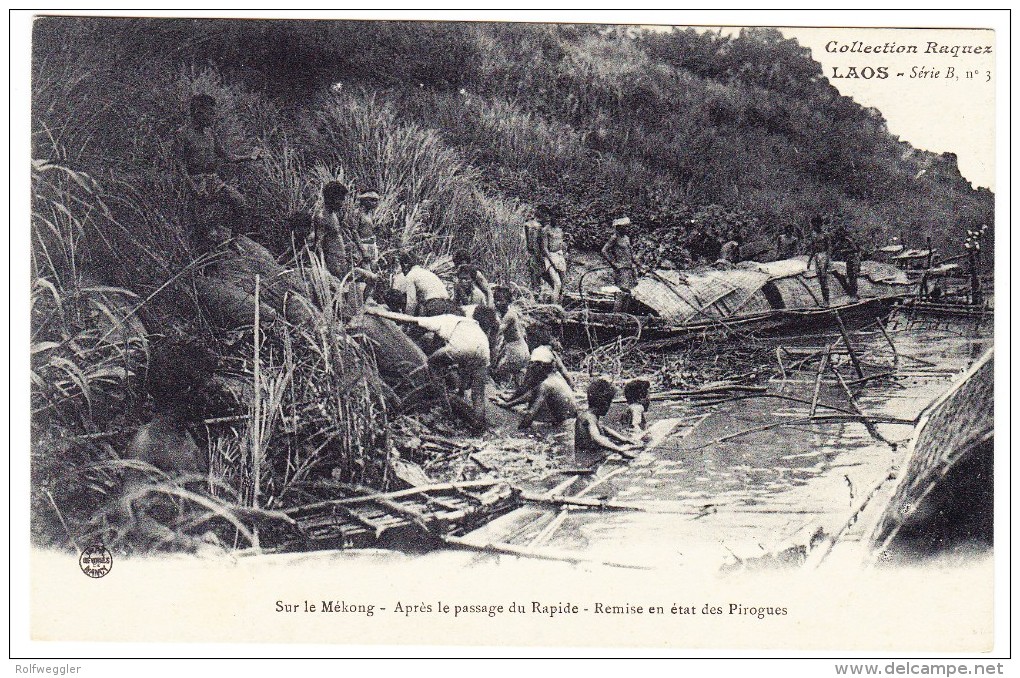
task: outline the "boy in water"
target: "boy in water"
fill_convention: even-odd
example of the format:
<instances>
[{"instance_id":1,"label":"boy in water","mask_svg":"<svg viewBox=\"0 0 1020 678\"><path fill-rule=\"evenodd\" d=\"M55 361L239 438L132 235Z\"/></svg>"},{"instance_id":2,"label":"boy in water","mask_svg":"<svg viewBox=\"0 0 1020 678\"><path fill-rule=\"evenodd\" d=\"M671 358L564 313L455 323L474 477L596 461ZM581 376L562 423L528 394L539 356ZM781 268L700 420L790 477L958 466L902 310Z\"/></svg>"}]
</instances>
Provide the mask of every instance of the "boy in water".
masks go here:
<instances>
[{"instance_id":1,"label":"boy in water","mask_svg":"<svg viewBox=\"0 0 1020 678\"><path fill-rule=\"evenodd\" d=\"M515 391L520 385L530 359L530 352L526 339L526 329L516 305L512 301L510 291L504 287L498 287L493 293L496 310L502 315L498 331L502 343L495 363L496 376L508 382Z\"/></svg>"},{"instance_id":2,"label":"boy in water","mask_svg":"<svg viewBox=\"0 0 1020 678\"><path fill-rule=\"evenodd\" d=\"M579 414L575 420L574 445L575 462L579 467L590 468L604 461L609 452L615 452L628 459L635 458L631 451L639 448L635 444L603 426L600 419L608 413L616 392L615 388L607 380L600 378L592 382L587 391L588 410Z\"/></svg>"},{"instance_id":3,"label":"boy in water","mask_svg":"<svg viewBox=\"0 0 1020 678\"><path fill-rule=\"evenodd\" d=\"M627 427L635 439L640 438L647 425L646 413L650 406L650 383L647 379L637 378L627 382L624 387L624 394L627 404L627 410L621 418L621 423Z\"/></svg>"}]
</instances>

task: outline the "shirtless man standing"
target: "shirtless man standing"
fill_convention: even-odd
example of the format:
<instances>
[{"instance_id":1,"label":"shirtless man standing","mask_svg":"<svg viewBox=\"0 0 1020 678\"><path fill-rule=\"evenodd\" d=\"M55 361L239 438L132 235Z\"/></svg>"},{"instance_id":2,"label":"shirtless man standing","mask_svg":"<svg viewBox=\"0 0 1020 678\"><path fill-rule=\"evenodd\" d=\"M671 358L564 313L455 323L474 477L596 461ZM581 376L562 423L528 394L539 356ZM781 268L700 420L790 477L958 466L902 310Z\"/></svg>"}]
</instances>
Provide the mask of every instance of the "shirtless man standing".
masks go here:
<instances>
[{"instance_id":1,"label":"shirtless man standing","mask_svg":"<svg viewBox=\"0 0 1020 678\"><path fill-rule=\"evenodd\" d=\"M258 160L261 152L257 149L246 155L236 155L227 150L214 127L217 101L210 95L200 94L192 97L189 104L190 122L181 129L179 139L181 160L187 182L196 198L206 203L222 203L231 208L235 231L247 207L247 202L238 189L226 182L220 174L220 163L236 163ZM210 238L209 234L200 234L201 238Z\"/></svg>"},{"instance_id":2,"label":"shirtless man standing","mask_svg":"<svg viewBox=\"0 0 1020 678\"><path fill-rule=\"evenodd\" d=\"M552 288L553 303L561 303L567 267L567 263L565 255L565 245L563 228L555 217L550 215L548 223L542 227L541 242L541 247L543 255L543 264L544 274Z\"/></svg>"},{"instance_id":3,"label":"shirtless man standing","mask_svg":"<svg viewBox=\"0 0 1020 678\"><path fill-rule=\"evenodd\" d=\"M807 267L809 271L813 262L815 263L818 281L823 298L824 305L828 307L830 300L828 278L831 256L831 249L830 236L825 232L823 218L817 215L811 219L812 229L809 239L810 252Z\"/></svg>"},{"instance_id":4,"label":"shirtless man standing","mask_svg":"<svg viewBox=\"0 0 1020 678\"><path fill-rule=\"evenodd\" d=\"M529 277L533 289L540 290L544 266L544 257L542 251L542 224L536 219L531 219L525 223L525 239Z\"/></svg>"},{"instance_id":5,"label":"shirtless man standing","mask_svg":"<svg viewBox=\"0 0 1020 678\"><path fill-rule=\"evenodd\" d=\"M613 221L614 233L601 250L603 256L614 270L614 283L618 289L614 302L614 312L620 312L625 311L631 297L631 292L637 283L636 267L631 242L627 230L631 223L630 218L624 217Z\"/></svg>"}]
</instances>

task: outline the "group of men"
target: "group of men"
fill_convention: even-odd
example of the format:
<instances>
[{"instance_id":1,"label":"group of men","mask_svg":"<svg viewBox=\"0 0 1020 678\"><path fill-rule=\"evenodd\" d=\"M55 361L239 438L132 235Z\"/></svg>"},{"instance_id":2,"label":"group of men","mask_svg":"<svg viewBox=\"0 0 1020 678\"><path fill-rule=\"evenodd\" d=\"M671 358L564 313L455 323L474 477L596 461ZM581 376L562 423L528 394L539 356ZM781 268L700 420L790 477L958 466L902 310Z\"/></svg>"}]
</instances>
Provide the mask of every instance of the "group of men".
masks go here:
<instances>
[{"instance_id":1,"label":"group of men","mask_svg":"<svg viewBox=\"0 0 1020 678\"><path fill-rule=\"evenodd\" d=\"M558 354L555 340L541 327L535 327L529 343L529 328L509 288L493 286L464 249L453 252L455 278L450 286L410 251L384 253L380 246L379 192L368 188L354 194L343 182L331 180L323 185L314 211L288 217L291 251L318 259L331 276L348 318L361 312L407 326L410 337L426 352L430 373L445 386L442 399L449 409L452 393L471 394L471 411L476 427L485 428L489 374L511 391L503 399L503 406L527 405L520 427L528 428L540 415L559 423L575 417L578 462L590 461L596 451L626 453L635 438L612 433L598 421L608 410L616 389L605 380L596 380L588 391L589 411L578 413L574 398L574 385ZM205 94L191 98L189 123L181 133L181 159L186 178L198 204L220 203L230 208L233 222L244 221L248 201L218 172L221 164L257 160L259 152L239 156L228 151L213 129L216 101ZM541 207L524 228L530 269L535 288L547 285L552 302L561 302L567 269L564 229L552 210ZM617 309L623 309L638 278L628 230L629 218L614 221L614 233L601 252L613 270L618 292ZM215 220L198 228L196 241L207 250L230 237ZM643 418L634 425L635 431L643 427Z\"/></svg>"},{"instance_id":2,"label":"group of men","mask_svg":"<svg viewBox=\"0 0 1020 678\"><path fill-rule=\"evenodd\" d=\"M531 284L536 290L548 287L548 293L538 295L556 304L562 303L567 271L566 245L563 227L555 210L541 205L536 211L536 217L525 224L525 238ZM613 233L599 252L613 271L613 282L615 287L614 312L626 310L633 289L637 284L637 267L629 232L632 222L628 217L620 217L612 222Z\"/></svg>"}]
</instances>

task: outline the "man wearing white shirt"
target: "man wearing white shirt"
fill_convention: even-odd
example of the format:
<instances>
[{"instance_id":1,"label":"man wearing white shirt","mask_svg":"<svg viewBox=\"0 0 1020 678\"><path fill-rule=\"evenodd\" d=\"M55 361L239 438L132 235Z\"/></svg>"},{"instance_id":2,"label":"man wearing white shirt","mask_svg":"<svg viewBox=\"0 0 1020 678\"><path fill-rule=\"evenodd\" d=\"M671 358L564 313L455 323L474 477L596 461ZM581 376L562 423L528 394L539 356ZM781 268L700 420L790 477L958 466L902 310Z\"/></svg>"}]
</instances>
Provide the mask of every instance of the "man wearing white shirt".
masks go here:
<instances>
[{"instance_id":1,"label":"man wearing white shirt","mask_svg":"<svg viewBox=\"0 0 1020 678\"><path fill-rule=\"evenodd\" d=\"M419 317L387 311L377 308L369 308L364 312L399 322L413 324L434 333L444 341L445 345L430 355L428 361L431 370L442 380L451 368L456 367L462 384L467 384L471 391L472 406L478 425L485 427L486 386L488 378L490 356L489 337L476 320L459 315L445 314L428 317Z\"/></svg>"},{"instance_id":2,"label":"man wearing white shirt","mask_svg":"<svg viewBox=\"0 0 1020 678\"><path fill-rule=\"evenodd\" d=\"M417 316L429 315L430 302L437 300L449 300L450 296L444 283L436 274L421 265L416 255L409 252L405 252L400 255L400 264L404 275L403 284L407 300L405 307L406 312L410 315Z\"/></svg>"}]
</instances>

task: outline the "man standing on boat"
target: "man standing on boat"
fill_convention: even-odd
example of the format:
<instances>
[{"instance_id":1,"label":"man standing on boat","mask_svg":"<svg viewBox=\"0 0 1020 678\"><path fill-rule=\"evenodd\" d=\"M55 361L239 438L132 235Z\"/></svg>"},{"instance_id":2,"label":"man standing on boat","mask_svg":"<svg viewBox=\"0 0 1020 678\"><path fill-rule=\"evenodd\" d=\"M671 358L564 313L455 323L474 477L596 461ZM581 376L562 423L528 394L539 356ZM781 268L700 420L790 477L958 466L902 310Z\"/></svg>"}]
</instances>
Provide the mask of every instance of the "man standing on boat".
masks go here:
<instances>
[{"instance_id":1,"label":"man standing on boat","mask_svg":"<svg viewBox=\"0 0 1020 678\"><path fill-rule=\"evenodd\" d=\"M721 246L719 257L714 264L716 268L725 269L731 269L734 265L740 261L740 237L738 231L732 230L727 233Z\"/></svg>"},{"instance_id":2,"label":"man standing on boat","mask_svg":"<svg viewBox=\"0 0 1020 678\"><path fill-rule=\"evenodd\" d=\"M859 301L858 288L862 254L861 245L849 227L843 227L840 232L839 247L846 266L846 278L840 281L853 302ZM836 271L832 271L835 276Z\"/></svg>"},{"instance_id":3,"label":"man standing on boat","mask_svg":"<svg viewBox=\"0 0 1020 678\"><path fill-rule=\"evenodd\" d=\"M636 265L630 238L627 231L632 222L627 216L613 220L614 233L602 248L601 253L611 266L614 272L614 283L617 288L615 296L613 312L623 312L628 307L632 292L637 283Z\"/></svg>"},{"instance_id":4,"label":"man standing on boat","mask_svg":"<svg viewBox=\"0 0 1020 678\"><path fill-rule=\"evenodd\" d=\"M779 260L794 258L798 253L800 243L793 224L788 224L783 227L782 231L777 238L777 256Z\"/></svg>"},{"instance_id":5,"label":"man standing on boat","mask_svg":"<svg viewBox=\"0 0 1020 678\"><path fill-rule=\"evenodd\" d=\"M829 306L830 300L828 282L828 276L831 258L830 254L831 246L829 235L825 230L822 216L814 216L811 221L812 230L809 239L810 251L806 269L810 270L812 262L816 264L817 276L823 299L824 306Z\"/></svg>"}]
</instances>

